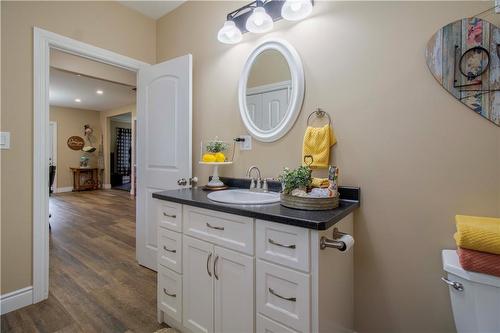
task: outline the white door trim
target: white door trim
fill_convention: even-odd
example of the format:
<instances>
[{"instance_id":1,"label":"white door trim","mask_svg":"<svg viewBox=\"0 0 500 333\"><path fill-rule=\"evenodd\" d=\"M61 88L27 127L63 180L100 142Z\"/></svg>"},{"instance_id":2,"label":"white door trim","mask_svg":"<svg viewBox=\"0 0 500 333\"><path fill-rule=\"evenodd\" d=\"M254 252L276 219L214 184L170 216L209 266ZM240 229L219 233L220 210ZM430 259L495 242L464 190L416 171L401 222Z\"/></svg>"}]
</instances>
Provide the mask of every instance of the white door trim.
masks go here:
<instances>
[{"instance_id":1,"label":"white door trim","mask_svg":"<svg viewBox=\"0 0 500 333\"><path fill-rule=\"evenodd\" d=\"M149 64L85 43L60 35L36 27L32 30L34 34L33 55L34 66L33 79L34 88L33 109L34 122L33 139L33 304L48 298L49 268L49 256L48 203L49 199L47 186L48 182L49 126L49 83L50 49L57 49L69 53L136 72Z\"/></svg>"}]
</instances>

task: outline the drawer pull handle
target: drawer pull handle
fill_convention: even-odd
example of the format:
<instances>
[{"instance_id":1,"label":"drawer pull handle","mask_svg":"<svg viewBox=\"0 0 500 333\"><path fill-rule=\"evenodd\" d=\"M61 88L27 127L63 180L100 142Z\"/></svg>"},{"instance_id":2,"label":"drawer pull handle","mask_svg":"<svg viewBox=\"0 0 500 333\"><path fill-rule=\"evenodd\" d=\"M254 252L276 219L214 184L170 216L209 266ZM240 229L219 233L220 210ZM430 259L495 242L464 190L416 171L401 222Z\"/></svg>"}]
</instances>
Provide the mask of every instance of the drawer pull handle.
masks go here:
<instances>
[{"instance_id":1,"label":"drawer pull handle","mask_svg":"<svg viewBox=\"0 0 500 333\"><path fill-rule=\"evenodd\" d=\"M286 248L295 249L296 247L296 245L295 244L287 245L282 244L275 241L269 238L268 241L270 243L274 245Z\"/></svg>"},{"instance_id":2,"label":"drawer pull handle","mask_svg":"<svg viewBox=\"0 0 500 333\"><path fill-rule=\"evenodd\" d=\"M210 272L209 263L212 256L212 253L210 253L207 258L207 262L206 266L208 275L211 277L212 277L212 273Z\"/></svg>"},{"instance_id":3,"label":"drawer pull handle","mask_svg":"<svg viewBox=\"0 0 500 333\"><path fill-rule=\"evenodd\" d=\"M163 216L172 218L176 218L176 215L172 214L168 214L164 212L163 211Z\"/></svg>"},{"instance_id":4,"label":"drawer pull handle","mask_svg":"<svg viewBox=\"0 0 500 333\"><path fill-rule=\"evenodd\" d=\"M212 229L220 230L224 230L224 227L213 226L209 223L207 221L206 226Z\"/></svg>"},{"instance_id":5,"label":"drawer pull handle","mask_svg":"<svg viewBox=\"0 0 500 333\"><path fill-rule=\"evenodd\" d=\"M172 253L176 253L176 252L175 248L174 250L169 249L165 246L163 246L163 248L164 250Z\"/></svg>"},{"instance_id":6,"label":"drawer pull handle","mask_svg":"<svg viewBox=\"0 0 500 333\"><path fill-rule=\"evenodd\" d=\"M296 302L296 297L285 297L280 295L276 293L273 289L269 288L269 292L273 295L282 299L285 300L293 302Z\"/></svg>"},{"instance_id":7,"label":"drawer pull handle","mask_svg":"<svg viewBox=\"0 0 500 333\"><path fill-rule=\"evenodd\" d=\"M454 281L452 281L444 277L441 277L441 280L448 285L454 288L455 290L460 291L464 291L464 288L462 283Z\"/></svg>"},{"instance_id":8,"label":"drawer pull handle","mask_svg":"<svg viewBox=\"0 0 500 333\"><path fill-rule=\"evenodd\" d=\"M175 299L176 295L177 294L172 294L168 292L165 288L163 288L163 291L167 296L174 297Z\"/></svg>"},{"instance_id":9,"label":"drawer pull handle","mask_svg":"<svg viewBox=\"0 0 500 333\"><path fill-rule=\"evenodd\" d=\"M219 257L220 256L216 256L216 257L214 261L214 275L217 280L219 280L219 277L217 273L217 265Z\"/></svg>"}]
</instances>

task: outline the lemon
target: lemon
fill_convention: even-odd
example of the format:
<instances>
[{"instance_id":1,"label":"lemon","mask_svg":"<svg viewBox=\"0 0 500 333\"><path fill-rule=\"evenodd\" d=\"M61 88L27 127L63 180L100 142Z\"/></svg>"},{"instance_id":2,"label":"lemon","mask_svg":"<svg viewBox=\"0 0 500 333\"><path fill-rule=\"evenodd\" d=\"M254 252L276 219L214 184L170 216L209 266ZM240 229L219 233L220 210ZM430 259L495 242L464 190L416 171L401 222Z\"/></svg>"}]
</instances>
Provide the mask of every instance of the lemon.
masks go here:
<instances>
[{"instance_id":1,"label":"lemon","mask_svg":"<svg viewBox=\"0 0 500 333\"><path fill-rule=\"evenodd\" d=\"M216 156L213 154L205 153L207 154L204 154L202 158L203 162L215 162L216 160Z\"/></svg>"},{"instance_id":2,"label":"lemon","mask_svg":"<svg viewBox=\"0 0 500 333\"><path fill-rule=\"evenodd\" d=\"M220 152L216 153L215 156L216 162L223 162L225 161L225 157L224 153Z\"/></svg>"}]
</instances>

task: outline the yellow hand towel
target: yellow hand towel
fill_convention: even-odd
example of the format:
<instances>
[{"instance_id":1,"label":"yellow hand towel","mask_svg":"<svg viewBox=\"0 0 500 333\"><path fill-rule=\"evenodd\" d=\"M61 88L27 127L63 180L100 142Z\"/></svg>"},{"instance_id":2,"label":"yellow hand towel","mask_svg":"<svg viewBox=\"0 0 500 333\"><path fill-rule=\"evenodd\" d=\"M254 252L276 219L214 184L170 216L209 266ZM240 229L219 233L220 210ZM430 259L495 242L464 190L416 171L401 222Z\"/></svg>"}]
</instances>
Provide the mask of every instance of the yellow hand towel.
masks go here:
<instances>
[{"instance_id":1,"label":"yellow hand towel","mask_svg":"<svg viewBox=\"0 0 500 333\"><path fill-rule=\"evenodd\" d=\"M468 249L490 253L496 254L500 254L500 218L479 217L458 215L455 218L457 230L454 236L457 246Z\"/></svg>"},{"instance_id":2,"label":"yellow hand towel","mask_svg":"<svg viewBox=\"0 0 500 333\"><path fill-rule=\"evenodd\" d=\"M303 146L303 165L308 165L312 168L327 168L329 164L330 147L336 144L336 137L330 125L326 125L320 128L311 127L307 127L304 137ZM310 160L307 156L312 156L312 163L310 164Z\"/></svg>"},{"instance_id":3,"label":"yellow hand towel","mask_svg":"<svg viewBox=\"0 0 500 333\"><path fill-rule=\"evenodd\" d=\"M315 178L313 177L312 179L311 186L315 188L328 188L329 186L329 182L328 178Z\"/></svg>"}]
</instances>

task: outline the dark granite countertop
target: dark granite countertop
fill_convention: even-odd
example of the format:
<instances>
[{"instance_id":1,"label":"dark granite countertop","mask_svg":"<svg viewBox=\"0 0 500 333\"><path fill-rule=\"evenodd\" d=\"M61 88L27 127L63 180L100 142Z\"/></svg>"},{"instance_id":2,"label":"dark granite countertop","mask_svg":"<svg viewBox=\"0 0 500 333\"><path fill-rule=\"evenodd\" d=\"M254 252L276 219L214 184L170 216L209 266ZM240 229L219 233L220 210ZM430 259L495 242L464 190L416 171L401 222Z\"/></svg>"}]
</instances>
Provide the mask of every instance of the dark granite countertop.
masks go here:
<instances>
[{"instance_id":1,"label":"dark granite countertop","mask_svg":"<svg viewBox=\"0 0 500 333\"><path fill-rule=\"evenodd\" d=\"M200 188L171 190L153 193L154 198L207 209L259 219L317 230L325 230L329 228L360 206L360 189L355 187L340 187L339 190L341 197L340 204L338 208L332 210L320 211L309 211L293 209L282 206L278 203L274 204L258 205L233 205L214 202L207 198L209 191L205 191Z\"/></svg>"}]
</instances>

